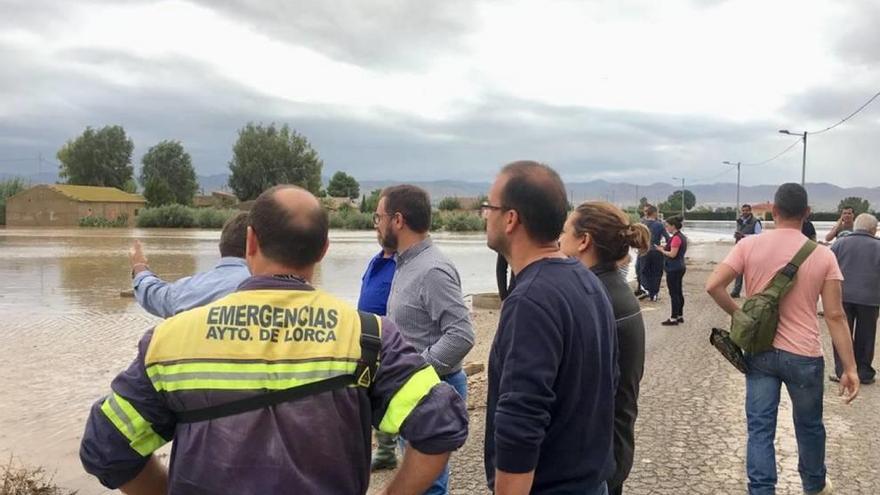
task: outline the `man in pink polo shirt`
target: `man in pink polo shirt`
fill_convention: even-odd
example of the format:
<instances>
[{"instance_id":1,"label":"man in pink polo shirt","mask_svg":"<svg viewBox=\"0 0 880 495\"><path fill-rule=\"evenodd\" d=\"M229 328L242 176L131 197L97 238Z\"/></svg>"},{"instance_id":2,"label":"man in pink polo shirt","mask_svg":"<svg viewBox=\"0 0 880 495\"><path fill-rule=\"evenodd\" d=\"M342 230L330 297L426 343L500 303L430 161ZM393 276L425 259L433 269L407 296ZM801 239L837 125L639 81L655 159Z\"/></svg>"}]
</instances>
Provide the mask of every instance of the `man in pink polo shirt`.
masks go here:
<instances>
[{"instance_id":1,"label":"man in pink polo shirt","mask_svg":"<svg viewBox=\"0 0 880 495\"><path fill-rule=\"evenodd\" d=\"M799 268L793 288L780 302L778 327L771 351L745 355L749 370L746 377L746 408L748 432L747 467L750 495L774 494L777 477L774 443L781 385L785 384L792 402L795 431L798 445L799 470L805 494L832 494L831 482L826 479L825 452L825 428L822 420L824 363L816 307L820 294L824 305L826 322L834 345L840 355L844 370L840 380L840 391L848 404L857 396L859 385L846 316L841 303L841 282L843 278L834 255L826 246L818 246ZM732 315L739 307L724 288L738 276L743 274L748 297L763 290L778 271L787 265L807 240L801 232L803 221L810 213L805 188L789 182L780 186L775 195L773 214L775 228L757 236L749 236L738 243L707 281L706 290L720 307Z\"/></svg>"}]
</instances>

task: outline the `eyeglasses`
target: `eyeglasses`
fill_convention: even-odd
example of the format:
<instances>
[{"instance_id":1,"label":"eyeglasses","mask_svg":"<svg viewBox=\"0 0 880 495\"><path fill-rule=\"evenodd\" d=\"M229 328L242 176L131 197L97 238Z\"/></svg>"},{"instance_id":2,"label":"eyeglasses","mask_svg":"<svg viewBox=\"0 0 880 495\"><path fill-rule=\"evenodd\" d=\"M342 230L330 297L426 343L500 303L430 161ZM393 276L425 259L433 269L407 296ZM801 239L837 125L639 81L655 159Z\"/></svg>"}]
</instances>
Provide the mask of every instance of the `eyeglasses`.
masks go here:
<instances>
[{"instance_id":1,"label":"eyeglasses","mask_svg":"<svg viewBox=\"0 0 880 495\"><path fill-rule=\"evenodd\" d=\"M489 211L506 211L512 209L506 206L492 205L488 201L484 201L479 205L481 216L486 217Z\"/></svg>"},{"instance_id":2,"label":"eyeglasses","mask_svg":"<svg viewBox=\"0 0 880 495\"><path fill-rule=\"evenodd\" d=\"M373 223L374 225L378 225L382 217L387 217L391 218L398 214L399 212L398 213L388 214L386 214L374 213L372 217Z\"/></svg>"}]
</instances>

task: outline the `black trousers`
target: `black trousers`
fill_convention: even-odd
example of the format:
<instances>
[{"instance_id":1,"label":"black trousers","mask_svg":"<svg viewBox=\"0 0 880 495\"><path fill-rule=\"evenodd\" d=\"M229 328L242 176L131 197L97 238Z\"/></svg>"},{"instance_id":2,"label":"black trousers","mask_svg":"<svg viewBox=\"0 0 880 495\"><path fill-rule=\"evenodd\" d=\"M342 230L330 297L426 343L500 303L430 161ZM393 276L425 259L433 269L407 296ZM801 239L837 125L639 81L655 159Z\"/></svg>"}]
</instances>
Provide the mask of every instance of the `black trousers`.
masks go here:
<instances>
[{"instance_id":1,"label":"black trousers","mask_svg":"<svg viewBox=\"0 0 880 495\"><path fill-rule=\"evenodd\" d=\"M876 372L872 365L874 354L877 322L880 311L879 307L847 303L843 303L853 340L853 347L859 380L869 380L875 377ZM835 348L834 354L835 364L835 372L839 378L842 373L842 364L839 356Z\"/></svg>"},{"instance_id":2,"label":"black trousers","mask_svg":"<svg viewBox=\"0 0 880 495\"><path fill-rule=\"evenodd\" d=\"M659 293L663 274L664 256L659 251L650 250L642 259L641 268L642 272L641 281L646 291L647 291L651 297Z\"/></svg>"},{"instance_id":3,"label":"black trousers","mask_svg":"<svg viewBox=\"0 0 880 495\"><path fill-rule=\"evenodd\" d=\"M683 269L681 270L667 272L667 284L670 296L672 309L670 317L675 318L683 316L684 299L683 290L683 278L687 269Z\"/></svg>"}]
</instances>

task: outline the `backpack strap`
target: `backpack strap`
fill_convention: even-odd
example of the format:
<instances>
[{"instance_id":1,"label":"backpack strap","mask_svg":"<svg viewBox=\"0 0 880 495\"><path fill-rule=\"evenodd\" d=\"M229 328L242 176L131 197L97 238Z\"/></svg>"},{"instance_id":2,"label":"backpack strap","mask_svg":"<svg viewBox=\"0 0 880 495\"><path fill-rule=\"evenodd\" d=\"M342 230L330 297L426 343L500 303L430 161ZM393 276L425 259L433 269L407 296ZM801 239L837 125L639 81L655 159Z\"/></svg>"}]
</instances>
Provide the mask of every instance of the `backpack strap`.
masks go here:
<instances>
[{"instance_id":1,"label":"backpack strap","mask_svg":"<svg viewBox=\"0 0 880 495\"><path fill-rule=\"evenodd\" d=\"M353 384L365 388L370 387L377 371L381 346L381 334L378 317L374 314L358 311L361 324L361 334L360 339L361 353L354 374L346 374L296 387L273 391L238 400L203 408L176 412L177 423L192 423L221 418L276 405L333 390L344 388Z\"/></svg>"},{"instance_id":2,"label":"backpack strap","mask_svg":"<svg viewBox=\"0 0 880 495\"><path fill-rule=\"evenodd\" d=\"M793 279L797 273L801 265L812 253L817 248L817 243L811 240L807 240L793 258L779 273L791 279Z\"/></svg>"},{"instance_id":3,"label":"backpack strap","mask_svg":"<svg viewBox=\"0 0 880 495\"><path fill-rule=\"evenodd\" d=\"M358 311L361 324L361 334L360 338L361 356L358 362L354 375L357 379L357 385L361 387L369 388L375 378L379 361L379 357L381 346L381 334L379 323L378 316L368 312Z\"/></svg>"}]
</instances>

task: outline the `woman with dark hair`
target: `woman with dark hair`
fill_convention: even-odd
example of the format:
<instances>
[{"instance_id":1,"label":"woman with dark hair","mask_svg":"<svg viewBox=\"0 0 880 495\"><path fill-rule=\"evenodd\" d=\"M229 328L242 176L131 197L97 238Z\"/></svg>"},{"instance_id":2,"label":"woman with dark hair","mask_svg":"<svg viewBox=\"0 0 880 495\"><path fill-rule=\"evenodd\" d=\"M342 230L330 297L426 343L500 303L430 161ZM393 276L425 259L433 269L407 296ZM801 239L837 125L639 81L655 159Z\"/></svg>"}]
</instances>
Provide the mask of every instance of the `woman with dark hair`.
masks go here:
<instances>
[{"instance_id":1,"label":"woman with dark hair","mask_svg":"<svg viewBox=\"0 0 880 495\"><path fill-rule=\"evenodd\" d=\"M617 325L619 381L615 396L614 437L614 455L617 469L608 481L609 494L621 494L623 485L632 467L634 451L634 426L638 412L637 405L640 381L644 371L645 337L644 325L639 304L625 278L618 269L618 263L629 256L630 248L636 248L643 255L650 247L650 231L640 223L633 224L625 213L610 203L602 202L585 202L577 207L570 215L565 224L560 240L560 249L568 256L576 257L594 273L602 282L611 301Z\"/></svg>"},{"instance_id":2,"label":"woman with dark hair","mask_svg":"<svg viewBox=\"0 0 880 495\"><path fill-rule=\"evenodd\" d=\"M664 249L660 251L665 257L664 269L667 275L667 284L671 302L671 317L660 324L667 326L672 326L684 323L683 312L684 303L683 286L683 278L686 272L685 257L687 249L687 239L682 233L682 217L675 216L666 220L666 229L670 236Z\"/></svg>"}]
</instances>

